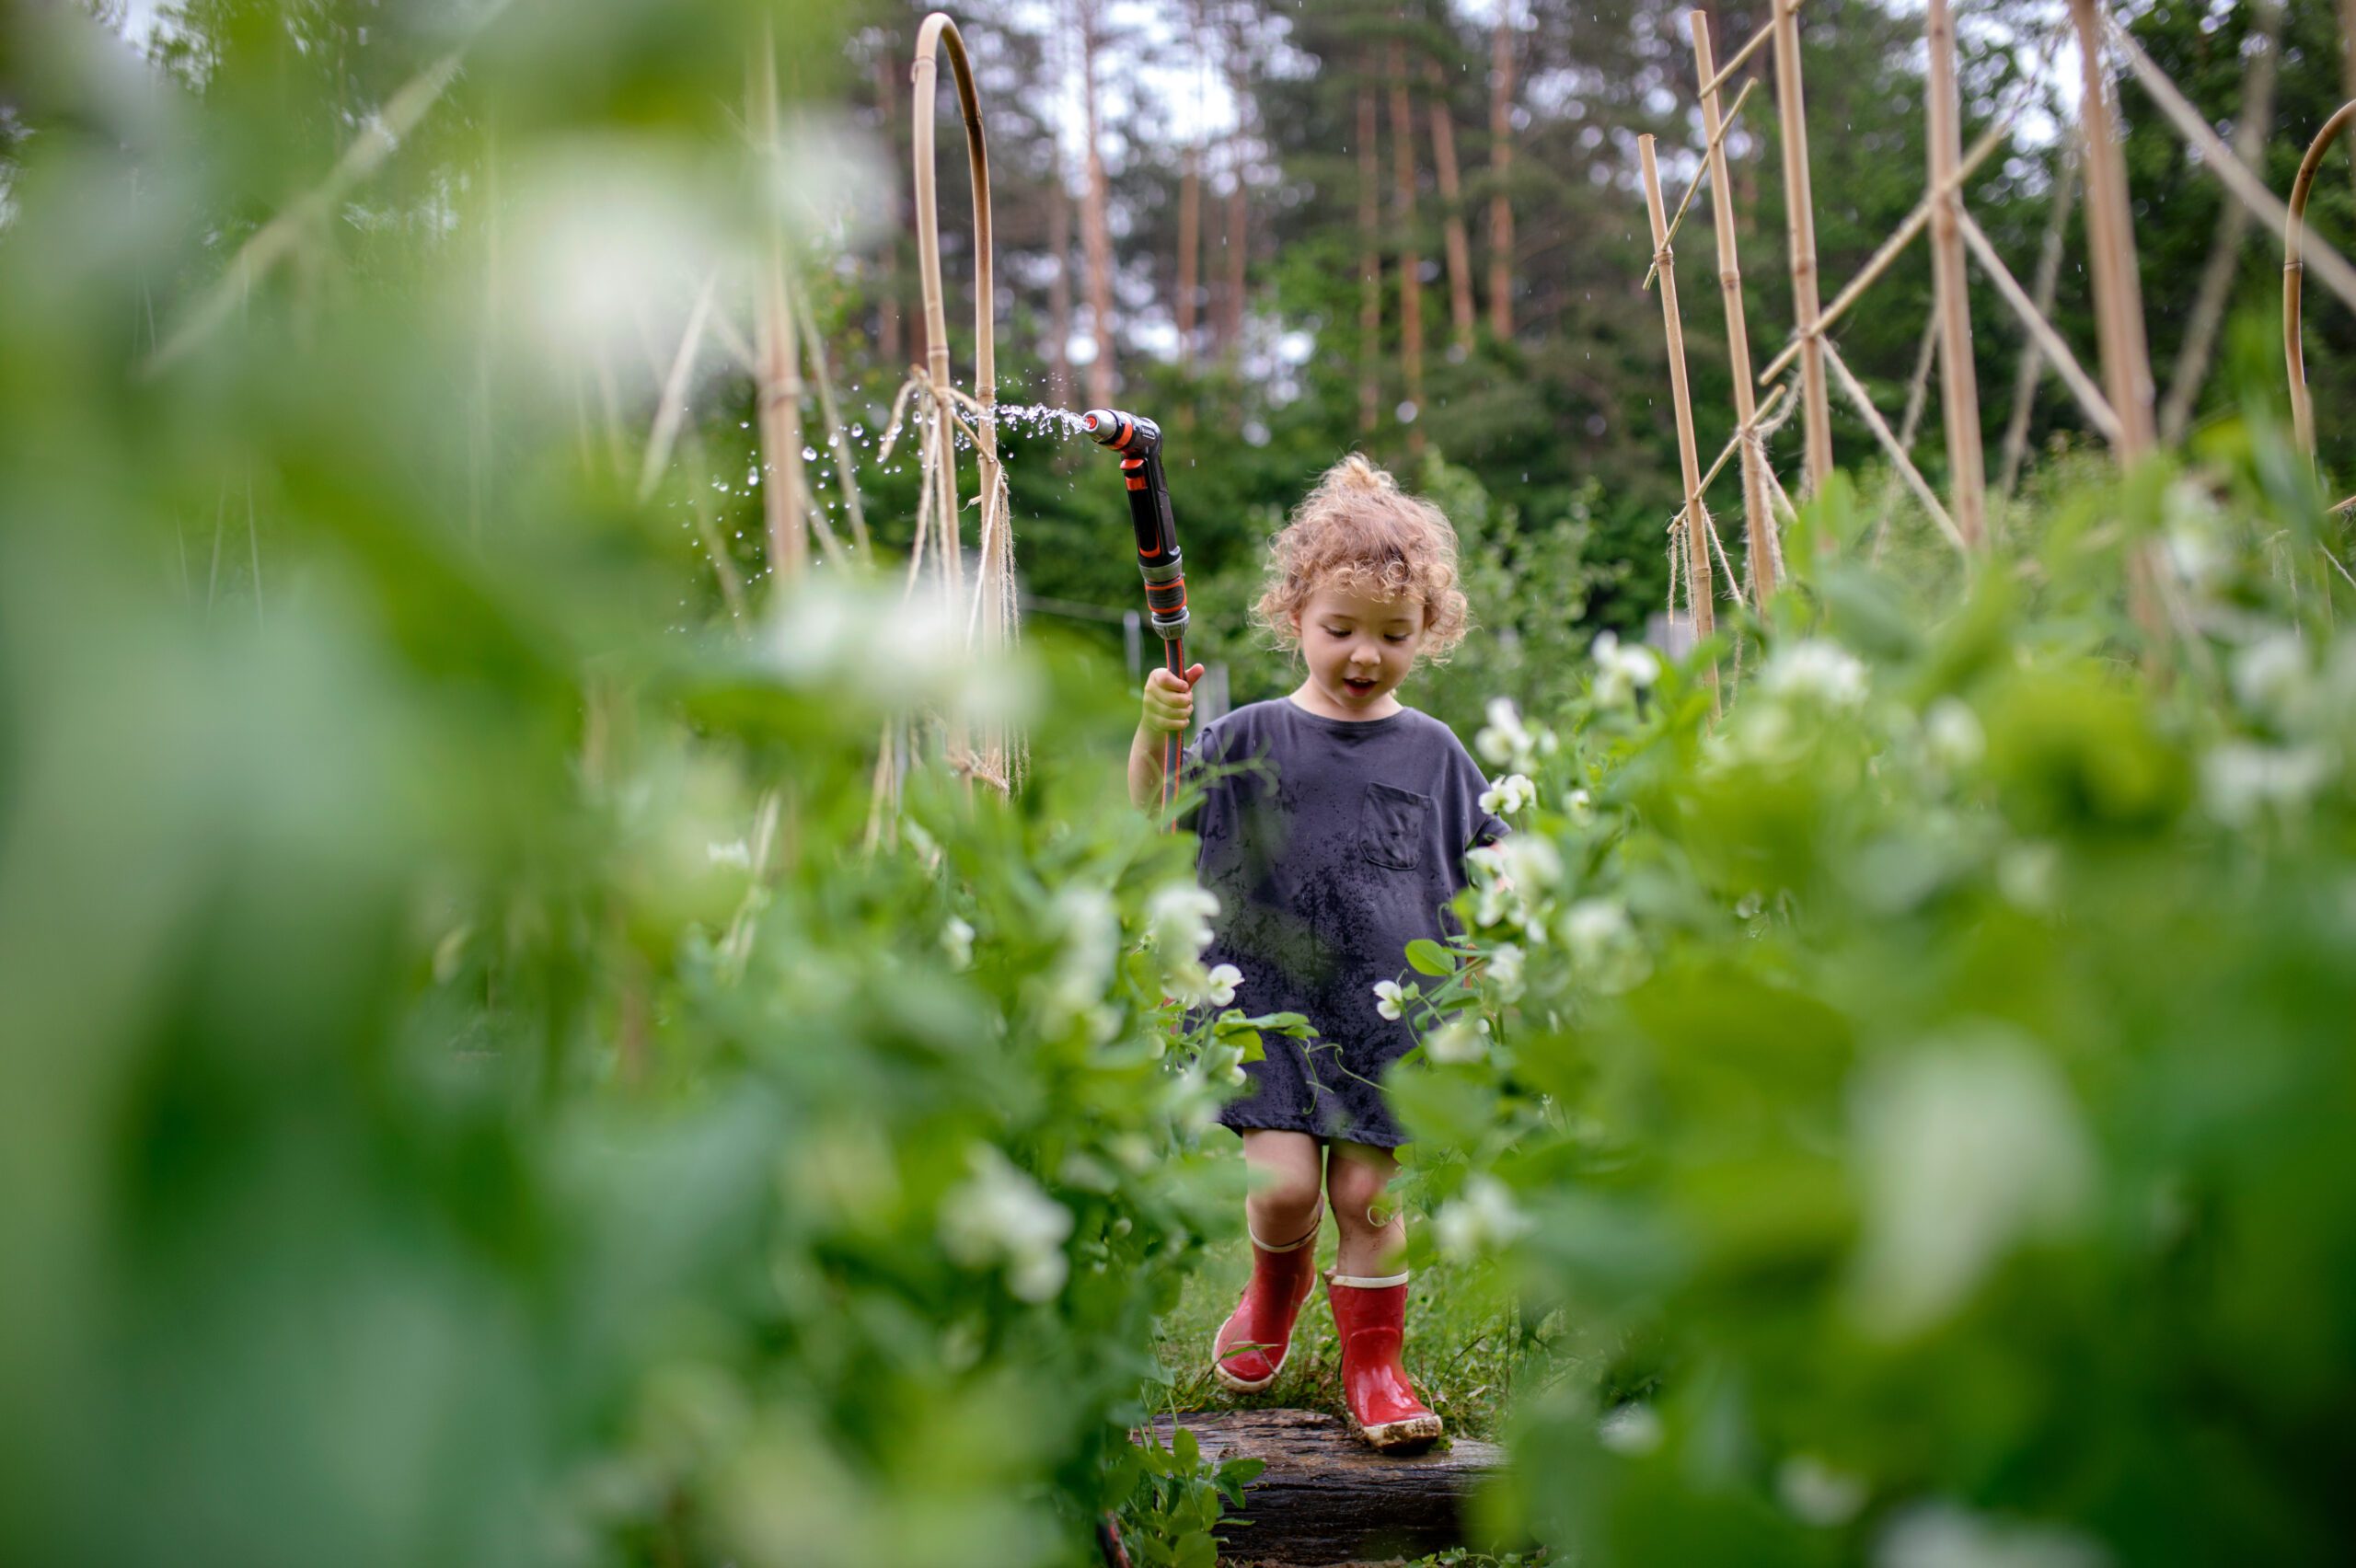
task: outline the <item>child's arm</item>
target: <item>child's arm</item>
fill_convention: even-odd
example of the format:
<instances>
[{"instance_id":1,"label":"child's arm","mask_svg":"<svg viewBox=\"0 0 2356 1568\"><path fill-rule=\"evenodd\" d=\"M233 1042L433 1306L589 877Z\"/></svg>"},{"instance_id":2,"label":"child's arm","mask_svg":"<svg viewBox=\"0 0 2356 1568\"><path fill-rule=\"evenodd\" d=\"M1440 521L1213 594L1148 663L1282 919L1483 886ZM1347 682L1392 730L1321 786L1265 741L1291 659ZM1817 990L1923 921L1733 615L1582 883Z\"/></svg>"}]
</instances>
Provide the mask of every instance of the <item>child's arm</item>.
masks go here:
<instances>
[{"instance_id":1,"label":"child's arm","mask_svg":"<svg viewBox=\"0 0 2356 1568\"><path fill-rule=\"evenodd\" d=\"M1161 801L1163 780L1163 745L1166 735L1184 734L1191 721L1193 683L1202 675L1205 666L1196 663L1183 676L1160 667L1149 673L1143 694L1143 712L1128 760L1127 776L1132 803L1141 811L1151 809Z\"/></svg>"}]
</instances>

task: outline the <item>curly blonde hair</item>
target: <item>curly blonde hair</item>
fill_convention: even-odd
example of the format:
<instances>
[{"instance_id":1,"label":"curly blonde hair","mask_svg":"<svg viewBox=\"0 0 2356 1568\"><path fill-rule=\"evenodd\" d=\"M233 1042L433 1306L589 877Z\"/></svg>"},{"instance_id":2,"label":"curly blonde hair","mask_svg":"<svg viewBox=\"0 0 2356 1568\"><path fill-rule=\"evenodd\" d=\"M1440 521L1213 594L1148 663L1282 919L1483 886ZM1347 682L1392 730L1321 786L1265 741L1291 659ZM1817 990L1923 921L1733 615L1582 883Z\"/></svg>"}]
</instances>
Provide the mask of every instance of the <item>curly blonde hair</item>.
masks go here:
<instances>
[{"instance_id":1,"label":"curly blonde hair","mask_svg":"<svg viewBox=\"0 0 2356 1568\"><path fill-rule=\"evenodd\" d=\"M1458 585L1456 532L1443 513L1429 502L1403 493L1392 475L1354 452L1328 470L1270 543L1270 582L1253 607L1254 619L1283 646L1299 647L1297 617L1318 589L1332 589L1378 599L1420 598L1425 608L1422 655L1441 663L1464 637L1470 623L1468 600Z\"/></svg>"}]
</instances>

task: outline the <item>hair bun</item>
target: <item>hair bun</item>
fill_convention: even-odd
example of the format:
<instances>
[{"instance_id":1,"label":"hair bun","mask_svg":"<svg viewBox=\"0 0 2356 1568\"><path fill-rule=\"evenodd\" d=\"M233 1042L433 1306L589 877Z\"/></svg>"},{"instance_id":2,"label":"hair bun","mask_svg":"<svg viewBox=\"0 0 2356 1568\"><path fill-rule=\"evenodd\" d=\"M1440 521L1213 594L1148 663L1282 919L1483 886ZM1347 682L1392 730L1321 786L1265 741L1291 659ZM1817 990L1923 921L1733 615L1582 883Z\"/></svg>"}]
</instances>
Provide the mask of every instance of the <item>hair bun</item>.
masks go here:
<instances>
[{"instance_id":1,"label":"hair bun","mask_svg":"<svg viewBox=\"0 0 2356 1568\"><path fill-rule=\"evenodd\" d=\"M1341 488L1376 494L1396 493L1398 488L1394 478L1388 472L1376 467L1361 454L1354 452L1348 455L1328 473L1325 482Z\"/></svg>"}]
</instances>

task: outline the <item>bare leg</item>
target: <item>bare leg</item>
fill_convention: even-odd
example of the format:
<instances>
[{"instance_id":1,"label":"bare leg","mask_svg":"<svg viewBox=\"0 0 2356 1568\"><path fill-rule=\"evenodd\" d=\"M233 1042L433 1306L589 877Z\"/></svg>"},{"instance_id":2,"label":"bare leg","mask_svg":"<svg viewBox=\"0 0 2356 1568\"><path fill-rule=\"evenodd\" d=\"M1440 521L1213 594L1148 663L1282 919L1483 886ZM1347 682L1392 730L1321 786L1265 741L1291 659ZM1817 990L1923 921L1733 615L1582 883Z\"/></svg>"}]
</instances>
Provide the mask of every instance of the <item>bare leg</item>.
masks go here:
<instances>
[{"instance_id":1,"label":"bare leg","mask_svg":"<svg viewBox=\"0 0 2356 1568\"><path fill-rule=\"evenodd\" d=\"M1311 1232L1320 1222L1318 1205L1323 1173L1322 1147L1315 1137L1304 1133L1269 1129L1253 1129L1242 1132L1243 1151L1253 1184L1246 1204L1246 1217L1253 1235L1267 1246L1284 1246Z\"/></svg>"},{"instance_id":2,"label":"bare leg","mask_svg":"<svg viewBox=\"0 0 2356 1568\"><path fill-rule=\"evenodd\" d=\"M1391 1149L1363 1144L1335 1142L1326 1173L1326 1182L1341 1239L1334 1273L1345 1277L1382 1277L1396 1269L1404 1246L1404 1216L1383 1205L1386 1187L1399 1168Z\"/></svg>"}]
</instances>

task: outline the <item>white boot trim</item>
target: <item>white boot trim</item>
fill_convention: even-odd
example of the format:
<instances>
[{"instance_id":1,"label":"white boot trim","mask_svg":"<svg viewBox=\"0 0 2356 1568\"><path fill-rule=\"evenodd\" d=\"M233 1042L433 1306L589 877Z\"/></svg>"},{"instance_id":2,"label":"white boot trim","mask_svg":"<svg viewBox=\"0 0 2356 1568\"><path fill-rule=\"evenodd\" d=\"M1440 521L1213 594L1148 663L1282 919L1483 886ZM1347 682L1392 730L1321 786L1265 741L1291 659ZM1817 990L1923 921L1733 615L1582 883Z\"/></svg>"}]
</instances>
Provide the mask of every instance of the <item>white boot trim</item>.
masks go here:
<instances>
[{"instance_id":1,"label":"white boot trim","mask_svg":"<svg viewBox=\"0 0 2356 1568\"><path fill-rule=\"evenodd\" d=\"M1329 1276L1329 1284L1365 1289L1384 1288L1408 1284L1412 1272L1403 1271L1392 1275L1381 1277L1368 1277L1334 1274Z\"/></svg>"}]
</instances>

